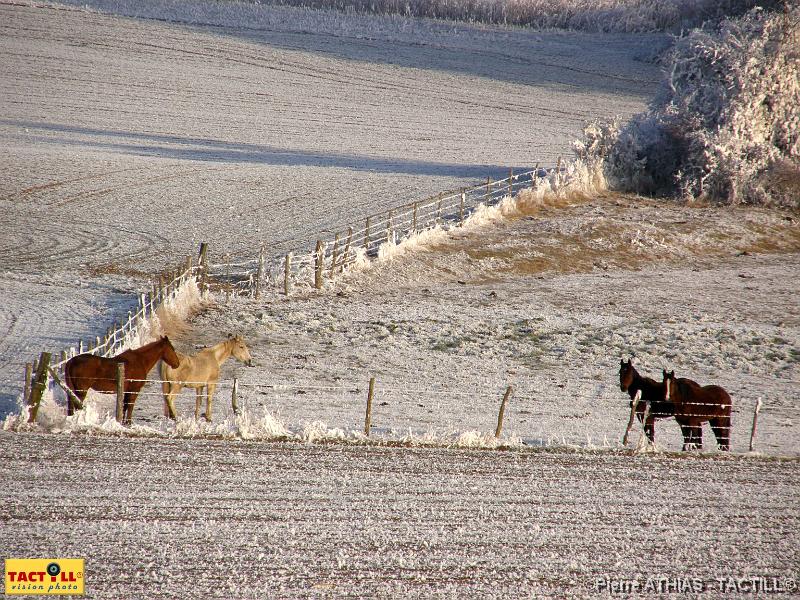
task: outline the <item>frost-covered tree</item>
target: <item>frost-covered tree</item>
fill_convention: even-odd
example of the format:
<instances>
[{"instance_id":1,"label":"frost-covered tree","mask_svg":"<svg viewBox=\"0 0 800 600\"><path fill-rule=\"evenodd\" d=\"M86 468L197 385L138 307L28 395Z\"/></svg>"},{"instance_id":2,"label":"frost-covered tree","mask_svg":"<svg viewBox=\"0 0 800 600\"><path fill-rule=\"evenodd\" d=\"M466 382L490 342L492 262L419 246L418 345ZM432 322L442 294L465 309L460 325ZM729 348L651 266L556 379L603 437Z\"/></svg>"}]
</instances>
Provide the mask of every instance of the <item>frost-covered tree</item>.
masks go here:
<instances>
[{"instance_id":1,"label":"frost-covered tree","mask_svg":"<svg viewBox=\"0 0 800 600\"><path fill-rule=\"evenodd\" d=\"M606 178L612 186L644 193L667 194L730 204L744 203L769 204L800 208L800 7L790 8L788 3L782 13L754 9L741 18L725 20L716 26L699 29L677 39L667 61L667 76L662 90L647 113L635 117L624 126L619 123L593 124L586 128L586 140L575 148L584 160L602 160Z\"/></svg>"}]
</instances>

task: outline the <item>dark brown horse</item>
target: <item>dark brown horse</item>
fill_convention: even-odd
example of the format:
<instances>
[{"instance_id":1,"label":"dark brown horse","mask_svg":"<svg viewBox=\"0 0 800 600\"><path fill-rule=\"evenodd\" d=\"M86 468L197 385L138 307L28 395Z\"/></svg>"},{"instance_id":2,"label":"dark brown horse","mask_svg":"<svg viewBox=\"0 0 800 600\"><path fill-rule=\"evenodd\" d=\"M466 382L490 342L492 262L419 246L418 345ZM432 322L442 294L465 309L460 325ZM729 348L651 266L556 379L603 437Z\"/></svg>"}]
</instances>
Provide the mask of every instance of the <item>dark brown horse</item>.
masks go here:
<instances>
[{"instance_id":1,"label":"dark brown horse","mask_svg":"<svg viewBox=\"0 0 800 600\"><path fill-rule=\"evenodd\" d=\"M650 442L654 442L654 426L655 420L674 416L674 407L673 403L665 400L666 390L664 382L659 382L650 378L641 376L632 365L632 359L625 361L621 360L619 373L620 379L620 387L622 391L627 391L631 399L631 408L637 393L641 391L640 401L636 410L639 421L644 423L645 432ZM650 408L645 422L646 403L650 402Z\"/></svg>"},{"instance_id":2,"label":"dark brown horse","mask_svg":"<svg viewBox=\"0 0 800 600\"><path fill-rule=\"evenodd\" d=\"M133 350L127 350L114 357L106 358L90 354L82 354L72 358L65 364L65 375L66 383L79 399L83 401L89 389L104 393L114 393L116 389L117 367L118 363L124 363L125 371L124 417L123 423L127 425L131 423L134 404L149 372L160 358L174 368L178 368L180 361L168 337L163 337L159 340ZM68 415L73 414L74 410L72 397L68 395Z\"/></svg>"},{"instance_id":3,"label":"dark brown horse","mask_svg":"<svg viewBox=\"0 0 800 600\"><path fill-rule=\"evenodd\" d=\"M730 448L730 440L732 401L729 395L722 387L715 385L702 386L694 381L684 378L675 378L674 370L668 373L664 370L662 374L665 387L665 401L674 403L675 417L681 427L684 439L683 451L696 447L702 449L702 423L708 421L716 437L720 449L727 452Z\"/></svg>"}]
</instances>

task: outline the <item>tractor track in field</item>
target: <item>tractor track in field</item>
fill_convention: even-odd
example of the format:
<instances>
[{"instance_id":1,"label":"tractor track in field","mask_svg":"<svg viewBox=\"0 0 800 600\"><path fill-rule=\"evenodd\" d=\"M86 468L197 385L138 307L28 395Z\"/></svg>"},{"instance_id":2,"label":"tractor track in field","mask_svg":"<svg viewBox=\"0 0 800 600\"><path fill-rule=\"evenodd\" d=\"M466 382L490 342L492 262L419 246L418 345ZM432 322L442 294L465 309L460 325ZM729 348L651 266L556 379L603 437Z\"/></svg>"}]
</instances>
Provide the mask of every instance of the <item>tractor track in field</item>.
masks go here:
<instances>
[{"instance_id":1,"label":"tractor track in field","mask_svg":"<svg viewBox=\"0 0 800 600\"><path fill-rule=\"evenodd\" d=\"M21 434L0 433L0 481L12 481L23 472L31 473L25 485L5 485L0 492L0 515L5 525L0 551L9 556L49 554L51 536L61 533L60 552L86 558L92 597L211 598L259 595L264 589L289 599L325 591L342 596L480 596L595 597L605 578L635 580L650 577L698 579L706 587L701 597L740 597L715 588L715 578L769 576L791 583L798 563L797 529L799 517L797 463L746 459L700 459L577 452L520 453L430 449L302 445ZM80 481L69 475L80 463Z\"/></svg>"}]
</instances>

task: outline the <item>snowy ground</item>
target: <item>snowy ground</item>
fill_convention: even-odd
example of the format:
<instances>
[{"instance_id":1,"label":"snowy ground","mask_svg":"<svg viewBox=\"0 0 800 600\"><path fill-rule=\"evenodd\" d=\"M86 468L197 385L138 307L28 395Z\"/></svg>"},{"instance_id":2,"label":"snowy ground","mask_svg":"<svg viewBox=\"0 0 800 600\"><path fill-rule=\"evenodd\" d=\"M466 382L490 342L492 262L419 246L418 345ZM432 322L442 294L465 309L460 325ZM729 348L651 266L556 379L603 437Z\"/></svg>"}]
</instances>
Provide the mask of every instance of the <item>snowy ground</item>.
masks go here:
<instances>
[{"instance_id":1,"label":"snowy ground","mask_svg":"<svg viewBox=\"0 0 800 600\"><path fill-rule=\"evenodd\" d=\"M210 242L213 261L226 253L253 256L263 241L272 255L305 245L325 230L343 227L362 216L519 167L554 164L559 155L568 156L585 120L599 116L628 115L643 109L658 80L657 65L647 61L664 42L664 36L612 36L535 32L208 2L134 4L158 20L131 19L39 3L0 2L0 298L0 416L10 411L21 388L23 365L44 350L56 350L101 333L130 307L122 293L146 287L154 273L196 252L200 241ZM217 27L168 22L175 14ZM96 2L124 12L131 3Z\"/></svg>"},{"instance_id":2,"label":"snowy ground","mask_svg":"<svg viewBox=\"0 0 800 600\"><path fill-rule=\"evenodd\" d=\"M321 292L226 301L222 298L171 334L182 352L213 343L231 331L246 337L257 366L226 364L211 425L195 425L189 391L177 401L182 418L177 427L162 418L159 388L149 383L137 403L134 427L124 433L107 416L111 399L99 396L85 412L65 421L62 407L45 406L40 431L0 431L0 555L86 557L89 597L578 597L596 594L601 583L698 580L710 598L748 590L742 578L762 577L786 592L797 576L800 318L797 301L800 230L796 216L766 210L692 208L612 194L524 207L512 216L412 243L409 251L341 279ZM642 61L664 38L541 33L237 6L247 14L222 14L222 27L131 19L78 10L0 3L0 160L0 287L0 417L14 410L24 361L103 331L133 300L130 292L205 239L215 252L252 255L263 239L275 255L370 213L497 173L566 155L585 118L640 111L652 92L657 67ZM629 409L617 382L618 361L635 352L641 372L656 377L664 366L704 383L723 384L735 400L733 455L632 452L619 447ZM500 443L510 451L471 450L464 446L493 447L497 408L508 384L514 386ZM369 376L377 378L370 446L361 432ZM677 425L660 421L656 436L661 450L680 449ZM745 455L754 401L764 399L754 455ZM193 22L210 22L207 2L188 3ZM239 377L240 417L230 414L230 380Z\"/></svg>"},{"instance_id":3,"label":"snowy ground","mask_svg":"<svg viewBox=\"0 0 800 600\"><path fill-rule=\"evenodd\" d=\"M4 556L85 557L87 598L519 598L608 596L606 585L640 585L622 597L658 597L657 590L706 591L702 597L752 597L752 584L792 591L800 561L797 463L741 458L698 460L649 455L636 457L605 453L534 452L530 453L361 447L192 440L146 440L0 433L0 517L3 523L0 551ZM695 594L662 594L671 597L701 597Z\"/></svg>"}]
</instances>

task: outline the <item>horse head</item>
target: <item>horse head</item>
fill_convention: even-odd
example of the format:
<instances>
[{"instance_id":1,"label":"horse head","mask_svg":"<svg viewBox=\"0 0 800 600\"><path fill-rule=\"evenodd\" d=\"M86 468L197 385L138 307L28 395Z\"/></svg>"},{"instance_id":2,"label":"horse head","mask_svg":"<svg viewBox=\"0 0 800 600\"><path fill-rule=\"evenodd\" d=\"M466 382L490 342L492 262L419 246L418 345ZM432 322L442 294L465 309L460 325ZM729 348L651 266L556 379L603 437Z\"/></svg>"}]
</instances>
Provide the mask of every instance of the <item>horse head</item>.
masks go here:
<instances>
[{"instance_id":1,"label":"horse head","mask_svg":"<svg viewBox=\"0 0 800 600\"><path fill-rule=\"evenodd\" d=\"M665 390L664 395L665 393L664 401L669 402L673 396L673 389L672 389L675 384L675 374L674 370L668 373L665 369L662 369L662 377L663 385Z\"/></svg>"},{"instance_id":2,"label":"horse head","mask_svg":"<svg viewBox=\"0 0 800 600\"><path fill-rule=\"evenodd\" d=\"M620 385L621 391L625 392L633 382L634 378L635 370L632 364L632 358L627 361L621 360L620 363L620 368L619 372L620 380Z\"/></svg>"},{"instance_id":3,"label":"horse head","mask_svg":"<svg viewBox=\"0 0 800 600\"><path fill-rule=\"evenodd\" d=\"M229 336L229 342L231 345L231 354L237 359L247 366L253 366L251 356L245 342L238 336Z\"/></svg>"},{"instance_id":4,"label":"horse head","mask_svg":"<svg viewBox=\"0 0 800 600\"><path fill-rule=\"evenodd\" d=\"M172 369L180 367L180 360L171 342L167 336L163 336L161 340L163 347L162 354L162 358Z\"/></svg>"}]
</instances>

